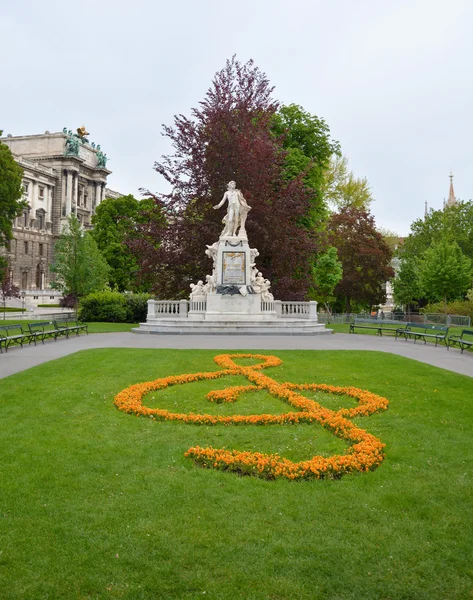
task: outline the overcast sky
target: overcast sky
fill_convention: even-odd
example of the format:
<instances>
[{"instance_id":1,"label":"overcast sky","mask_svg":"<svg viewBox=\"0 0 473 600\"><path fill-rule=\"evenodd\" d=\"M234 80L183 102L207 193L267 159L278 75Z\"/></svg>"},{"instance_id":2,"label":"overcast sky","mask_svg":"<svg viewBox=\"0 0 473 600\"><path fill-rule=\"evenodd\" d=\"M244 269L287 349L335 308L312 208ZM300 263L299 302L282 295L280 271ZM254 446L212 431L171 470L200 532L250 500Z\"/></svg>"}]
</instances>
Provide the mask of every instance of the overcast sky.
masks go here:
<instances>
[{"instance_id":1,"label":"overcast sky","mask_svg":"<svg viewBox=\"0 0 473 600\"><path fill-rule=\"evenodd\" d=\"M2 45L0 64L0 128L5 134L22 135L76 128L84 123L92 141L101 144L109 159L109 188L138 196L139 187L165 192L163 181L153 169L153 162L171 150L168 140L161 135L161 124L171 124L175 113L188 113L204 96L216 71L234 54L244 63L251 57L275 87L274 96L283 103L298 103L307 111L325 119L357 176L367 176L376 200L371 209L378 225L407 235L411 221L423 215L425 202L439 209L448 193L450 168L453 172L456 197L466 200L473 198L473 0L286 0L192 1L132 0L76 0L72 2L41 0L21 0L0 3L0 33Z\"/></svg>"}]
</instances>

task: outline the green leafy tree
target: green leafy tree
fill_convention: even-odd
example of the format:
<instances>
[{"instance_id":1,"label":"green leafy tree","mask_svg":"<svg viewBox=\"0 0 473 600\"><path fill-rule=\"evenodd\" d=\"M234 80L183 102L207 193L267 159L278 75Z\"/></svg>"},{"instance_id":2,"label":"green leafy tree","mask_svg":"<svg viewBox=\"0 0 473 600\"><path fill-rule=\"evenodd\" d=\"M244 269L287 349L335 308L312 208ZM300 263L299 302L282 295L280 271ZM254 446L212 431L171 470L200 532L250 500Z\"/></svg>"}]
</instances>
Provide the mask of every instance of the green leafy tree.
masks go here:
<instances>
[{"instance_id":1,"label":"green leafy tree","mask_svg":"<svg viewBox=\"0 0 473 600\"><path fill-rule=\"evenodd\" d=\"M103 201L97 208L92 220L94 228L91 233L110 268L109 281L111 287L116 288L120 291L141 291L146 289L146 284L138 281L138 265L135 257L125 242L133 235L137 224L146 222L146 211L151 211L154 207L154 202L148 198L138 202L131 194L118 198L109 198Z\"/></svg>"},{"instance_id":2,"label":"green leafy tree","mask_svg":"<svg viewBox=\"0 0 473 600\"><path fill-rule=\"evenodd\" d=\"M79 298L92 292L102 290L107 283L110 268L102 255L90 233L84 233L76 216L72 215L69 219L68 225L64 227L54 247L54 262L50 269L55 275L55 280L52 284L53 288L61 290L66 295L70 295L76 298L76 307Z\"/></svg>"},{"instance_id":3,"label":"green leafy tree","mask_svg":"<svg viewBox=\"0 0 473 600\"><path fill-rule=\"evenodd\" d=\"M21 199L23 190L22 186L23 170L15 161L9 148L4 144L0 142L0 246L7 246L12 237L12 223L14 218L20 215L26 204ZM0 136L3 134L0 129Z\"/></svg>"},{"instance_id":4,"label":"green leafy tree","mask_svg":"<svg viewBox=\"0 0 473 600\"><path fill-rule=\"evenodd\" d=\"M420 257L434 242L444 239L449 242L456 242L465 256L473 260L473 202L469 201L446 207L442 210L430 211L424 218L414 221L411 226L411 233L405 240L402 247L402 256L407 255Z\"/></svg>"},{"instance_id":5,"label":"green leafy tree","mask_svg":"<svg viewBox=\"0 0 473 600\"><path fill-rule=\"evenodd\" d=\"M334 154L324 172L322 190L322 194L328 206L334 209L338 212L344 208L352 207L367 210L373 200L370 187L367 178L357 178L348 166L348 159L344 156Z\"/></svg>"},{"instance_id":6,"label":"green leafy tree","mask_svg":"<svg viewBox=\"0 0 473 600\"><path fill-rule=\"evenodd\" d=\"M334 290L336 286L342 278L343 274L342 264L338 259L337 250L333 247L329 247L326 252L319 257L314 268L314 277L315 283L313 297L319 302L323 302L327 311L330 311L330 303L335 299Z\"/></svg>"},{"instance_id":7,"label":"green leafy tree","mask_svg":"<svg viewBox=\"0 0 473 600\"><path fill-rule=\"evenodd\" d=\"M338 142L331 139L329 127L323 119L309 113L295 103L287 106L281 106L273 117L271 127L274 135L278 136L282 139L283 147L286 151L284 172L287 180L296 179L302 172L304 184L313 191L312 206L312 212L309 218L309 225L320 227L327 219L326 206L322 192L324 181L324 174L330 163L331 155L340 153L340 146Z\"/></svg>"},{"instance_id":8,"label":"green leafy tree","mask_svg":"<svg viewBox=\"0 0 473 600\"><path fill-rule=\"evenodd\" d=\"M412 306L418 305L418 300L422 297L423 293L420 281L420 274L419 261L415 258L407 257L400 262L400 270L392 282L394 297L397 303L406 306L409 314Z\"/></svg>"},{"instance_id":9,"label":"green leafy tree","mask_svg":"<svg viewBox=\"0 0 473 600\"><path fill-rule=\"evenodd\" d=\"M446 304L447 301L462 298L471 286L472 282L472 261L464 255L457 242L450 242L445 238L425 251L420 264L420 280L427 299L431 301L443 300Z\"/></svg>"}]
</instances>

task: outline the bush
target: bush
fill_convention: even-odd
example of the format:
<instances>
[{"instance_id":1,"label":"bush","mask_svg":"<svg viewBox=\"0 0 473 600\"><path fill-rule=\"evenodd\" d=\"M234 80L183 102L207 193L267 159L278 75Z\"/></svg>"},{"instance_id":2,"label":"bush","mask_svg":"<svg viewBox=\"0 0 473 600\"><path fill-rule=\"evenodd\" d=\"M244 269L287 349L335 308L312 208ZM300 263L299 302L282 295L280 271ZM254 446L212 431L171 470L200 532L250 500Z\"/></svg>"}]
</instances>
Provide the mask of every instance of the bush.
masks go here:
<instances>
[{"instance_id":1,"label":"bush","mask_svg":"<svg viewBox=\"0 0 473 600\"><path fill-rule=\"evenodd\" d=\"M79 317L82 321L89 322L127 322L127 305L124 295L118 292L106 291L102 292L96 292L88 295L82 299L79 313Z\"/></svg>"},{"instance_id":2,"label":"bush","mask_svg":"<svg viewBox=\"0 0 473 600\"><path fill-rule=\"evenodd\" d=\"M438 313L456 315L469 316L473 320L473 302L468 300L463 301L457 300L459 301L453 301L446 304L442 302L433 304L428 304L423 310L423 312L430 313Z\"/></svg>"},{"instance_id":3,"label":"bush","mask_svg":"<svg viewBox=\"0 0 473 600\"><path fill-rule=\"evenodd\" d=\"M127 307L127 323L137 323L146 321L147 315L147 301L151 298L151 294L140 293L142 294L125 294L125 296Z\"/></svg>"},{"instance_id":4,"label":"bush","mask_svg":"<svg viewBox=\"0 0 473 600\"><path fill-rule=\"evenodd\" d=\"M81 306L79 316L82 321L91 322L109 322L134 323L146 321L147 313L147 301L152 297L148 294L126 294L110 291L91 293L81 300Z\"/></svg>"}]
</instances>

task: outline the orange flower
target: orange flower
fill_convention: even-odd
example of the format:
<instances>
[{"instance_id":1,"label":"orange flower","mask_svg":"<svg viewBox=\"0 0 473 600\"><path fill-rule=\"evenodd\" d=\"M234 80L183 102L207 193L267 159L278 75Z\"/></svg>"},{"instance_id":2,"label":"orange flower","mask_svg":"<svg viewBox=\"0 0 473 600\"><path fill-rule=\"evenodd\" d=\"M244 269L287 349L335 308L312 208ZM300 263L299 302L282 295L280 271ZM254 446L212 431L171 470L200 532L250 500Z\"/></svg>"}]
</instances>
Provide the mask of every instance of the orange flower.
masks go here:
<instances>
[{"instance_id":1,"label":"orange flower","mask_svg":"<svg viewBox=\"0 0 473 600\"><path fill-rule=\"evenodd\" d=\"M289 479L317 479L325 477L339 477L343 474L374 469L382 462L384 445L379 439L356 426L345 417L368 416L378 411L387 409L389 401L368 391L352 387L340 387L323 384L305 384L279 383L259 372L265 368L279 366L282 362L278 357L255 354L223 354L214 357L215 362L225 370L219 371L170 376L149 382L133 385L116 395L115 404L119 409L129 413L153 418L159 420L179 421L192 424L205 425L278 425L294 423L318 423L340 438L351 444L346 454L329 457L315 456L308 460L295 463L277 455L198 447L190 448L185 454L201 466L255 475L270 479L285 477ZM263 389L295 408L298 412L290 412L278 415L263 414L223 416L173 413L164 409L153 409L142 405L142 400L149 392L199 380L216 379L228 375L243 375L254 385L229 387L223 390L215 390L207 393L207 399L213 402L235 402L242 393ZM331 410L310 399L295 392L294 390L310 390L354 397L358 402L358 406L349 409ZM242 358L251 358L264 361L247 367L238 365L233 360Z\"/></svg>"}]
</instances>

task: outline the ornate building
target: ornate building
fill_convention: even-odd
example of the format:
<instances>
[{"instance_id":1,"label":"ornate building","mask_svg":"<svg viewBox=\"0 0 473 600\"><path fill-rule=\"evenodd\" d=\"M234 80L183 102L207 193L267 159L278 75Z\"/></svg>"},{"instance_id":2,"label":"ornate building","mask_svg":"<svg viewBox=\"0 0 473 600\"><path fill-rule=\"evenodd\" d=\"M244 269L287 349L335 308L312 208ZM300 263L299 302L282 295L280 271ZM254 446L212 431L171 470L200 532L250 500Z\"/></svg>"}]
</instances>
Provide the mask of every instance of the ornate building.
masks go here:
<instances>
[{"instance_id":1,"label":"ornate building","mask_svg":"<svg viewBox=\"0 0 473 600\"><path fill-rule=\"evenodd\" d=\"M107 177L111 172L106 167L107 157L95 143L90 144L83 126L74 134L65 128L62 132L23 136L7 136L0 141L8 146L17 162L24 169L24 198L27 202L27 207L21 216L17 217L13 225L13 238L6 252L9 264L9 274L14 283L20 287L23 296L32 304L56 302L60 294L50 288L51 274L49 268L52 263L54 243L71 214L75 214L85 228L91 228L91 220L96 208L105 198L122 196L106 187Z\"/></svg>"}]
</instances>

